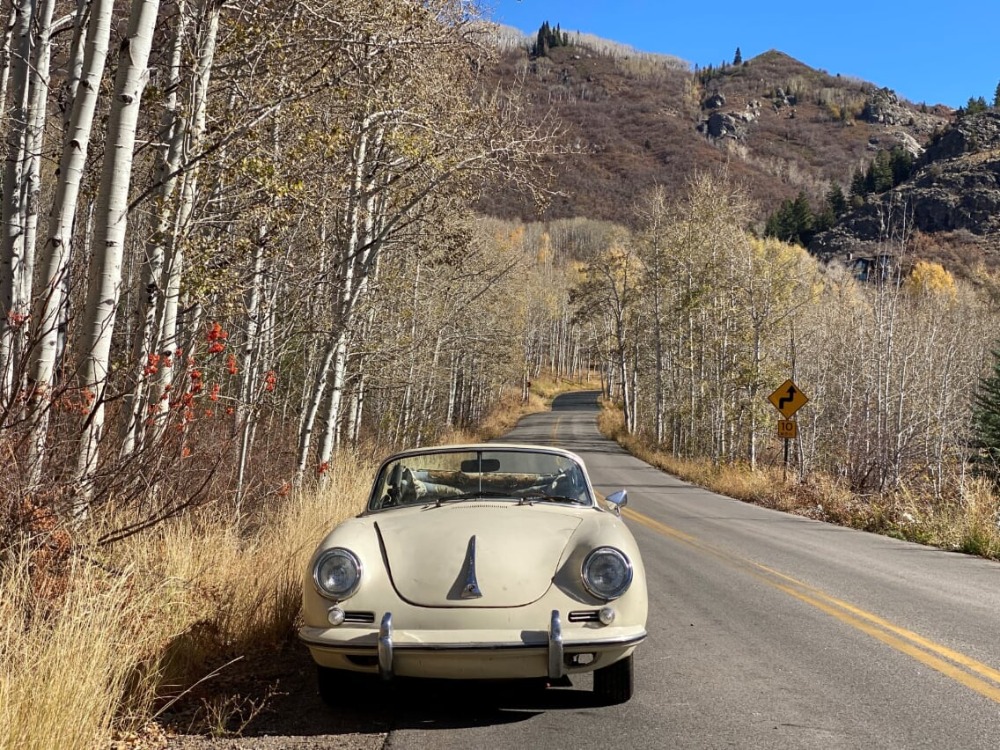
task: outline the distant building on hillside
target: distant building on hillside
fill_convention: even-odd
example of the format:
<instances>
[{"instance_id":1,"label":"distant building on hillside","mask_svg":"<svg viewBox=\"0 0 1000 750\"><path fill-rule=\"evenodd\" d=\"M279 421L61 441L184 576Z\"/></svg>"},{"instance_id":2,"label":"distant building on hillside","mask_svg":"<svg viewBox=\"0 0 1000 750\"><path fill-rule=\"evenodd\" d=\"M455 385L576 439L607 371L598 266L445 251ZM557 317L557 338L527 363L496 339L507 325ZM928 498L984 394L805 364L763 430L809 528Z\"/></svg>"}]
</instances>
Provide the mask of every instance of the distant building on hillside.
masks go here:
<instances>
[{"instance_id":1,"label":"distant building on hillside","mask_svg":"<svg viewBox=\"0 0 1000 750\"><path fill-rule=\"evenodd\" d=\"M896 257L890 253L881 253L871 256L850 256L849 261L849 268L856 279L861 282L881 284L895 277L900 271L900 266Z\"/></svg>"}]
</instances>

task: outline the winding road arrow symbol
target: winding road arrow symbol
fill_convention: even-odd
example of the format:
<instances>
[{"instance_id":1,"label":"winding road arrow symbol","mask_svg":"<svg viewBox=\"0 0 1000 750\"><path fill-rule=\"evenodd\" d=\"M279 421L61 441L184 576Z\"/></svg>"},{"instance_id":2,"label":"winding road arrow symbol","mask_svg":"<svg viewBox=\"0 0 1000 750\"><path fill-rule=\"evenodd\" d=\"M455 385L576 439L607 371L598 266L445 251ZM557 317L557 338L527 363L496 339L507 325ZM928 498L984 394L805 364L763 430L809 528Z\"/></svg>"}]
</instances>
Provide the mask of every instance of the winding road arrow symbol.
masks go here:
<instances>
[{"instance_id":1,"label":"winding road arrow symbol","mask_svg":"<svg viewBox=\"0 0 1000 750\"><path fill-rule=\"evenodd\" d=\"M787 389L787 395L779 399L778 406L779 411L784 411L786 404L791 404L794 400L795 396L798 392L794 386L794 384Z\"/></svg>"},{"instance_id":2,"label":"winding road arrow symbol","mask_svg":"<svg viewBox=\"0 0 1000 750\"><path fill-rule=\"evenodd\" d=\"M772 393L767 398L777 410L787 419L790 417L809 401L808 397L799 389L791 379L788 379Z\"/></svg>"}]
</instances>

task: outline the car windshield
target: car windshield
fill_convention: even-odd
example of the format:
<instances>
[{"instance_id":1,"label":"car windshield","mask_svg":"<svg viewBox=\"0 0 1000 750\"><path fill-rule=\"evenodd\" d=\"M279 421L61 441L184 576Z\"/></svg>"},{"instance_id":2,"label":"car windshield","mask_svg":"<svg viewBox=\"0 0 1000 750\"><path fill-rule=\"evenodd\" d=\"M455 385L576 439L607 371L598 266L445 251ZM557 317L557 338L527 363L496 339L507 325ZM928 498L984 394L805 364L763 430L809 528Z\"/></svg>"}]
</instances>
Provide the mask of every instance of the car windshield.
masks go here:
<instances>
[{"instance_id":1,"label":"car windshield","mask_svg":"<svg viewBox=\"0 0 1000 750\"><path fill-rule=\"evenodd\" d=\"M593 501L583 469L577 462L567 456L539 451L498 449L488 450L435 451L404 456L384 464L376 480L368 507L371 511L409 505L457 501L484 498L500 498L524 503L547 502L592 505Z\"/></svg>"}]
</instances>

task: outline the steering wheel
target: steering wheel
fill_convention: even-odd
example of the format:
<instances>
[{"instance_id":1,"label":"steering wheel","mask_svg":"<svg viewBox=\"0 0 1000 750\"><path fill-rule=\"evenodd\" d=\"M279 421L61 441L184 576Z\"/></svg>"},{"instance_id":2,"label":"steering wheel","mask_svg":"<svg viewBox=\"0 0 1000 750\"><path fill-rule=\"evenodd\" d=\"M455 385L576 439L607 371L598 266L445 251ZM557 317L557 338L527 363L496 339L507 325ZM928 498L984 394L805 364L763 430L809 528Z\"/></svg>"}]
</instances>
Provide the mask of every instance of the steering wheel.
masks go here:
<instances>
[{"instance_id":1,"label":"steering wheel","mask_svg":"<svg viewBox=\"0 0 1000 750\"><path fill-rule=\"evenodd\" d=\"M408 468L402 466L398 482L399 494L399 503L404 504L414 502L417 500L416 486L412 471Z\"/></svg>"},{"instance_id":2,"label":"steering wheel","mask_svg":"<svg viewBox=\"0 0 1000 750\"><path fill-rule=\"evenodd\" d=\"M397 463L392 469L386 481L386 491L381 501L381 507L392 507L398 505L401 497L401 485L402 464Z\"/></svg>"}]
</instances>

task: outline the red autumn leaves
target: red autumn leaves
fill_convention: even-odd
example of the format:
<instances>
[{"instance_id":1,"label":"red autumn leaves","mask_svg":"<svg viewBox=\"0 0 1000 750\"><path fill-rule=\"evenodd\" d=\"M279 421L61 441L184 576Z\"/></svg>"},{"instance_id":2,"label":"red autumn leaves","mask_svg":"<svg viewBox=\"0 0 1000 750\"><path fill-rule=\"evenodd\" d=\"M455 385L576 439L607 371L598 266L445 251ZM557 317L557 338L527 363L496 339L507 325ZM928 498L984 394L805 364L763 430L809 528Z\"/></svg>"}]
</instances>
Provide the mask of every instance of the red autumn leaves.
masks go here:
<instances>
[{"instance_id":1,"label":"red autumn leaves","mask_svg":"<svg viewBox=\"0 0 1000 750\"><path fill-rule=\"evenodd\" d=\"M206 382L206 370L213 369L211 358L226 353L229 335L219 322L213 321L206 329L207 354L210 359L199 369L195 356L187 356L186 361L188 369L188 385L178 399L169 403L171 407L180 411L183 418L177 428L183 430L187 424L195 419L195 402L201 395L206 395L211 402L216 403L223 397L221 382ZM175 361L180 360L185 356L181 348L172 354L149 354L143 369L143 375L147 377L155 376L164 367L172 367ZM239 363L235 354L229 351L222 366L222 373L231 376L239 375ZM277 375L272 369L265 373L263 380L263 391L273 392L277 385ZM203 415L210 418L215 413L213 409L207 407ZM224 411L228 416L234 413L234 407L230 406ZM162 399L168 398L168 393L171 389L168 385Z\"/></svg>"}]
</instances>

